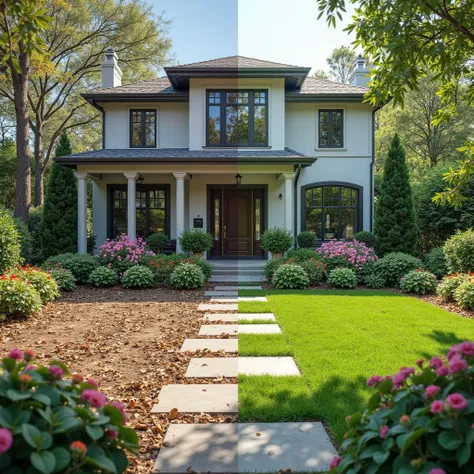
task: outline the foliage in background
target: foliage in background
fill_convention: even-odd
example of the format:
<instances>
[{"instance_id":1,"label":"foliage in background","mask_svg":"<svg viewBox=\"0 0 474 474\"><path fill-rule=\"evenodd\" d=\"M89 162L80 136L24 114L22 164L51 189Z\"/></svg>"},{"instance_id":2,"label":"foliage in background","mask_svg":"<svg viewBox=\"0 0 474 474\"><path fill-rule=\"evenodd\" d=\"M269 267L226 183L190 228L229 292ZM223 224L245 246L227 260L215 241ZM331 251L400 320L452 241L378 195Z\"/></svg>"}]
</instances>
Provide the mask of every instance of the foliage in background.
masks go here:
<instances>
[{"instance_id":1,"label":"foliage in background","mask_svg":"<svg viewBox=\"0 0 474 474\"><path fill-rule=\"evenodd\" d=\"M307 273L309 280L309 285L316 285L322 282L326 272L326 265L322 262L314 258L309 259L300 263L299 264L303 270Z\"/></svg>"},{"instance_id":2,"label":"foliage in background","mask_svg":"<svg viewBox=\"0 0 474 474\"><path fill-rule=\"evenodd\" d=\"M49 303L59 296L59 288L56 282L49 273L42 270L42 269L28 266L22 267L17 266L17 267L4 275L8 279L10 275L14 275L33 287L38 293L43 304Z\"/></svg>"},{"instance_id":3,"label":"foliage in background","mask_svg":"<svg viewBox=\"0 0 474 474\"><path fill-rule=\"evenodd\" d=\"M437 248L433 248L429 253L425 255L424 260L424 267L429 271L434 274L439 278L443 277L448 273L446 263L446 261L443 248L439 247Z\"/></svg>"},{"instance_id":4,"label":"foliage in background","mask_svg":"<svg viewBox=\"0 0 474 474\"><path fill-rule=\"evenodd\" d=\"M13 211L15 207L15 186L16 164L16 150L15 143L11 139L3 141L0 145L0 207L2 207Z\"/></svg>"},{"instance_id":5,"label":"foliage in background","mask_svg":"<svg viewBox=\"0 0 474 474\"><path fill-rule=\"evenodd\" d=\"M88 282L90 274L93 270L99 266L99 260L90 254L66 253L64 254L58 254L47 259L43 266L47 271L56 268L64 268L70 271L76 279L77 283L85 284Z\"/></svg>"},{"instance_id":6,"label":"foliage in background","mask_svg":"<svg viewBox=\"0 0 474 474\"><path fill-rule=\"evenodd\" d=\"M31 259L33 252L33 242L32 237L29 230L29 226L24 223L21 219L15 217L14 221L18 232L21 245L20 255L22 262L27 263L32 263Z\"/></svg>"},{"instance_id":7,"label":"foliage in background","mask_svg":"<svg viewBox=\"0 0 474 474\"><path fill-rule=\"evenodd\" d=\"M297 243L299 248L311 248L314 244L315 240L315 236L312 232L308 231L302 231L304 232L300 232L297 236Z\"/></svg>"},{"instance_id":8,"label":"foliage in background","mask_svg":"<svg viewBox=\"0 0 474 474\"><path fill-rule=\"evenodd\" d=\"M20 235L19 234L13 218L9 211L0 208L0 274L13 267L19 264L21 259L20 255L21 247Z\"/></svg>"},{"instance_id":9,"label":"foliage in background","mask_svg":"<svg viewBox=\"0 0 474 474\"><path fill-rule=\"evenodd\" d=\"M436 276L427 270L423 271L423 270L419 268L409 272L401 278L400 283L400 288L407 293L422 294L422 295L435 292L436 286Z\"/></svg>"},{"instance_id":10,"label":"foliage in background","mask_svg":"<svg viewBox=\"0 0 474 474\"><path fill-rule=\"evenodd\" d=\"M274 227L274 228L266 230L262 235L260 244L263 249L272 253L273 254L283 254L289 250L293 244L293 237L290 231L286 229Z\"/></svg>"},{"instance_id":11,"label":"foliage in background","mask_svg":"<svg viewBox=\"0 0 474 474\"><path fill-rule=\"evenodd\" d=\"M367 273L364 277L363 282L366 287L372 289L381 289L385 287L386 285L386 280L384 276L374 271Z\"/></svg>"},{"instance_id":12,"label":"foliage in background","mask_svg":"<svg viewBox=\"0 0 474 474\"><path fill-rule=\"evenodd\" d=\"M368 247L374 249L376 248L377 240L376 236L372 232L366 231L360 231L355 234L355 240L356 240L363 243Z\"/></svg>"},{"instance_id":13,"label":"foliage in background","mask_svg":"<svg viewBox=\"0 0 474 474\"><path fill-rule=\"evenodd\" d=\"M163 233L158 232L152 234L146 238L146 242L148 246L154 253L159 254L164 250L168 243L169 239L167 235Z\"/></svg>"},{"instance_id":14,"label":"foliage in background","mask_svg":"<svg viewBox=\"0 0 474 474\"><path fill-rule=\"evenodd\" d=\"M76 280L74 276L71 271L63 268L52 268L49 272L51 276L56 282L58 286L61 291L72 291L76 286Z\"/></svg>"},{"instance_id":15,"label":"foliage in background","mask_svg":"<svg viewBox=\"0 0 474 474\"><path fill-rule=\"evenodd\" d=\"M413 203L408 173L405 161L405 154L400 142L398 135L394 135L385 166L381 192L375 211L374 232L377 237L377 251L383 254L391 252L400 252L413 253L415 248L417 233Z\"/></svg>"},{"instance_id":16,"label":"foliage in background","mask_svg":"<svg viewBox=\"0 0 474 474\"><path fill-rule=\"evenodd\" d=\"M202 253L208 251L212 247L213 243L213 239L211 234L207 232L203 231L199 229L184 230L179 237L179 243L183 251L191 254L196 253Z\"/></svg>"},{"instance_id":17,"label":"foliage in background","mask_svg":"<svg viewBox=\"0 0 474 474\"><path fill-rule=\"evenodd\" d=\"M183 262L175 266L171 274L170 278L170 282L173 287L179 289L194 289L201 288L204 283L204 276L202 270L196 265L192 263Z\"/></svg>"},{"instance_id":18,"label":"foliage in background","mask_svg":"<svg viewBox=\"0 0 474 474\"><path fill-rule=\"evenodd\" d=\"M275 288L280 289L302 289L308 287L310 280L307 273L305 271L301 266L291 263L280 265L275 272L272 279L272 283Z\"/></svg>"},{"instance_id":19,"label":"foliage in background","mask_svg":"<svg viewBox=\"0 0 474 474\"><path fill-rule=\"evenodd\" d=\"M458 306L463 309L474 310L474 279L470 276L463 280L462 282L454 292L454 299Z\"/></svg>"},{"instance_id":20,"label":"foliage in background","mask_svg":"<svg viewBox=\"0 0 474 474\"><path fill-rule=\"evenodd\" d=\"M43 212L43 208L30 208L29 215L28 224L28 228L30 233L32 244L32 252L29 263L36 265L43 263L44 257L41 242L41 227Z\"/></svg>"},{"instance_id":21,"label":"foliage in background","mask_svg":"<svg viewBox=\"0 0 474 474\"><path fill-rule=\"evenodd\" d=\"M342 267L340 268L335 268L329 272L328 279L328 283L332 286L338 288L345 288L352 289L357 286L358 278L356 273L353 269L349 268Z\"/></svg>"},{"instance_id":22,"label":"foliage in background","mask_svg":"<svg viewBox=\"0 0 474 474\"><path fill-rule=\"evenodd\" d=\"M449 271L453 273L460 272L474 272L474 229L470 229L464 232L458 232L453 236L447 240L443 248L446 260L446 264Z\"/></svg>"},{"instance_id":23,"label":"foliage in background","mask_svg":"<svg viewBox=\"0 0 474 474\"><path fill-rule=\"evenodd\" d=\"M10 316L26 317L40 311L42 304L41 297L32 285L28 283L14 274L10 274L8 277L4 275L0 275L0 320L3 320Z\"/></svg>"},{"instance_id":24,"label":"foliage in background","mask_svg":"<svg viewBox=\"0 0 474 474\"><path fill-rule=\"evenodd\" d=\"M437 294L444 300L448 302L454 300L454 294L457 289L470 275L461 273L462 274L454 274L445 276L440 283L437 288Z\"/></svg>"},{"instance_id":25,"label":"foliage in background","mask_svg":"<svg viewBox=\"0 0 474 474\"><path fill-rule=\"evenodd\" d=\"M119 279L116 271L110 268L106 267L98 267L92 271L89 277L88 283L93 286L100 287L114 286L114 285L118 284Z\"/></svg>"},{"instance_id":26,"label":"foliage in background","mask_svg":"<svg viewBox=\"0 0 474 474\"><path fill-rule=\"evenodd\" d=\"M400 252L394 252L386 255L382 258L376 261L371 267L371 271L381 275L389 286L398 286L400 279L409 272L423 266L421 260L408 254Z\"/></svg>"},{"instance_id":27,"label":"foliage in background","mask_svg":"<svg viewBox=\"0 0 474 474\"><path fill-rule=\"evenodd\" d=\"M121 280L122 285L126 288L131 289L140 289L152 287L154 283L154 277L152 272L149 268L140 265L136 265L128 269L124 274Z\"/></svg>"},{"instance_id":28,"label":"foliage in background","mask_svg":"<svg viewBox=\"0 0 474 474\"><path fill-rule=\"evenodd\" d=\"M350 76L354 68L354 64L357 55L353 48L344 45L334 49L331 54L327 59L327 63L329 67L331 79L338 82L345 83L349 83Z\"/></svg>"}]
</instances>

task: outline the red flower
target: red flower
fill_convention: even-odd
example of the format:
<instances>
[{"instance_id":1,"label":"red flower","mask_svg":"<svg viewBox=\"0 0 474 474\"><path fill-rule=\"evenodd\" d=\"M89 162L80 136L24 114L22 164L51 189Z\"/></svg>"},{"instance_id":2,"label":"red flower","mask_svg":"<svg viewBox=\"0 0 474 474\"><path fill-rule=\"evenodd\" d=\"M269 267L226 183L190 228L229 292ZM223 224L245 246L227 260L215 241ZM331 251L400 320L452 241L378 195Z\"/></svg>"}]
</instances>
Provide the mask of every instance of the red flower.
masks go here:
<instances>
[{"instance_id":1,"label":"red flower","mask_svg":"<svg viewBox=\"0 0 474 474\"><path fill-rule=\"evenodd\" d=\"M24 359L28 361L29 361L35 358L35 354L33 350L31 349L26 349L24 352Z\"/></svg>"},{"instance_id":2,"label":"red flower","mask_svg":"<svg viewBox=\"0 0 474 474\"><path fill-rule=\"evenodd\" d=\"M31 375L27 374L21 374L19 377L20 381L26 383L30 382L32 379Z\"/></svg>"},{"instance_id":3,"label":"red flower","mask_svg":"<svg viewBox=\"0 0 474 474\"><path fill-rule=\"evenodd\" d=\"M87 451L87 447L83 442L79 441L75 441L70 444L70 450L74 453L81 454L81 455L86 453Z\"/></svg>"}]
</instances>

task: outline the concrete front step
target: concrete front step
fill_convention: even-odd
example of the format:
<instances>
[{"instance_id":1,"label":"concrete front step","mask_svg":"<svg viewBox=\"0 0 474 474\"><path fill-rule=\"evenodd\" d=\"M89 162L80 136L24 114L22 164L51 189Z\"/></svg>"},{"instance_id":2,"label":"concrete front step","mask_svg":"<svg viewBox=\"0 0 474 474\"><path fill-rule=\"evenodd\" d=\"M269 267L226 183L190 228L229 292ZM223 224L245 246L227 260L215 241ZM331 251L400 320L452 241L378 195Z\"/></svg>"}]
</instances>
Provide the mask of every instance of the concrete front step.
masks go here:
<instances>
[{"instance_id":1,"label":"concrete front step","mask_svg":"<svg viewBox=\"0 0 474 474\"><path fill-rule=\"evenodd\" d=\"M238 295L238 290L209 290L204 293L204 296L211 297L237 297Z\"/></svg>"},{"instance_id":2,"label":"concrete front step","mask_svg":"<svg viewBox=\"0 0 474 474\"><path fill-rule=\"evenodd\" d=\"M181 413L192 414L206 413L209 414L217 414L238 413L238 388L237 384L171 384L163 387L159 395L158 403L153 406L151 413L168 413L175 408Z\"/></svg>"},{"instance_id":3,"label":"concrete front step","mask_svg":"<svg viewBox=\"0 0 474 474\"><path fill-rule=\"evenodd\" d=\"M234 303L220 304L208 304L204 303L198 305L198 311L202 312L209 311L238 311L238 304Z\"/></svg>"},{"instance_id":4,"label":"concrete front step","mask_svg":"<svg viewBox=\"0 0 474 474\"><path fill-rule=\"evenodd\" d=\"M186 339L181 347L180 352L185 352L206 351L215 352L236 353L238 352L238 339Z\"/></svg>"},{"instance_id":5,"label":"concrete front step","mask_svg":"<svg viewBox=\"0 0 474 474\"><path fill-rule=\"evenodd\" d=\"M192 358L189 363L188 367L185 374L185 377L190 378L206 378L237 377L238 373L238 357L224 357L222 358L216 357L214 358Z\"/></svg>"},{"instance_id":6,"label":"concrete front step","mask_svg":"<svg viewBox=\"0 0 474 474\"><path fill-rule=\"evenodd\" d=\"M152 472L156 474L189 474L189 472L214 474L221 473L238 474L238 425L227 423L214 423L212 424L170 424L163 445L159 453Z\"/></svg>"},{"instance_id":7,"label":"concrete front step","mask_svg":"<svg viewBox=\"0 0 474 474\"><path fill-rule=\"evenodd\" d=\"M246 283L253 282L258 283L266 281L266 278L263 276L241 275L220 275L212 276L209 280L210 283Z\"/></svg>"},{"instance_id":8,"label":"concrete front step","mask_svg":"<svg viewBox=\"0 0 474 474\"><path fill-rule=\"evenodd\" d=\"M245 297L235 297L231 296L225 297L219 296L221 297L211 297L210 301L212 302L219 303L234 303L243 302L268 302L267 297L263 296Z\"/></svg>"},{"instance_id":9,"label":"concrete front step","mask_svg":"<svg viewBox=\"0 0 474 474\"><path fill-rule=\"evenodd\" d=\"M212 272L212 273L216 275L221 274L221 275L232 274L264 274L264 270L259 268L255 269L251 268L227 269L218 268L214 268Z\"/></svg>"},{"instance_id":10,"label":"concrete front step","mask_svg":"<svg viewBox=\"0 0 474 474\"><path fill-rule=\"evenodd\" d=\"M205 313L203 320L209 322L221 321L228 322L236 322L240 320L250 321L255 320L277 321L273 313L225 313L221 314L217 313Z\"/></svg>"},{"instance_id":11,"label":"concrete front step","mask_svg":"<svg viewBox=\"0 0 474 474\"><path fill-rule=\"evenodd\" d=\"M248 285L226 285L217 285L214 289L214 291L228 291L249 290L262 290L263 288L259 285L252 286Z\"/></svg>"}]
</instances>

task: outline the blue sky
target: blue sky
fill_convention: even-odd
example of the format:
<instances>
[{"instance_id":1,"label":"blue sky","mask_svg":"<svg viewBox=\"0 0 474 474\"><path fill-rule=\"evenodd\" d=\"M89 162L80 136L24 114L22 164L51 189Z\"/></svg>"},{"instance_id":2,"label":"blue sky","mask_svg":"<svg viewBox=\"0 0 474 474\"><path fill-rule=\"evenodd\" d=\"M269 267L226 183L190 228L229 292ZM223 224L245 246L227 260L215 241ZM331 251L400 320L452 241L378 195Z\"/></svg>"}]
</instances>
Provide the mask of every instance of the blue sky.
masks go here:
<instances>
[{"instance_id":1,"label":"blue sky","mask_svg":"<svg viewBox=\"0 0 474 474\"><path fill-rule=\"evenodd\" d=\"M334 48L344 45L349 45L354 38L342 30L350 18L352 7L342 21L338 24L336 29L328 27L324 19L317 20L317 0L156 0L152 2L156 13L164 12L165 17L171 21L170 34L173 41L172 51L177 61L182 64L238 54L273 61L327 70L326 59Z\"/></svg>"}]
</instances>

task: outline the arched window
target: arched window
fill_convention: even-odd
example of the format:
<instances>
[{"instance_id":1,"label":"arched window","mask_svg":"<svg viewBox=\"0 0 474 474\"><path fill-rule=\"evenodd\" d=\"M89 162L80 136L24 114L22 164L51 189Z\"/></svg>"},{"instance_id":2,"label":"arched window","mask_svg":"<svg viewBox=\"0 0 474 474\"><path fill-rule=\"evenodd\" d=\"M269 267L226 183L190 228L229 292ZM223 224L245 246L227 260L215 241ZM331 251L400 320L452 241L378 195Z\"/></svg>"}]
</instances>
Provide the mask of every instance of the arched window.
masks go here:
<instances>
[{"instance_id":1,"label":"arched window","mask_svg":"<svg viewBox=\"0 0 474 474\"><path fill-rule=\"evenodd\" d=\"M351 240L360 229L361 223L361 189L357 186L334 183L320 183L322 184L310 185L303 187L302 202L302 229L313 232L317 241L337 239Z\"/></svg>"}]
</instances>

